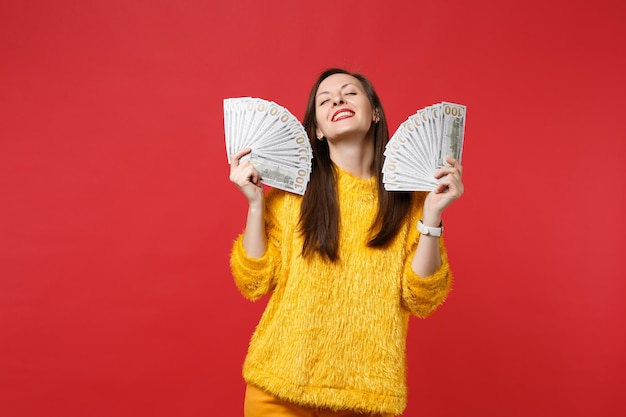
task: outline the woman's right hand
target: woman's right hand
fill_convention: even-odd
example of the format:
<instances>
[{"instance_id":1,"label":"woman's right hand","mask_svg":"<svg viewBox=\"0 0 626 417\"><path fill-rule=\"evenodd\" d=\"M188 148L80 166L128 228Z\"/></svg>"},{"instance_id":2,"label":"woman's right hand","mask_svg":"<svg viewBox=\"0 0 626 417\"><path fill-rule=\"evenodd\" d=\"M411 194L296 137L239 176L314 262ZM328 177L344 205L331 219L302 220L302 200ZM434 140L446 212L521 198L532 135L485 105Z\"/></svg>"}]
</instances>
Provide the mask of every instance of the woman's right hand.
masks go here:
<instances>
[{"instance_id":1,"label":"woman's right hand","mask_svg":"<svg viewBox=\"0 0 626 417\"><path fill-rule=\"evenodd\" d=\"M261 180L261 176L251 163L247 160L241 161L240 159L251 152L251 148L244 148L232 155L230 167L230 181L236 185L244 195L250 205L258 204L262 204L264 199L264 190L260 180Z\"/></svg>"}]
</instances>

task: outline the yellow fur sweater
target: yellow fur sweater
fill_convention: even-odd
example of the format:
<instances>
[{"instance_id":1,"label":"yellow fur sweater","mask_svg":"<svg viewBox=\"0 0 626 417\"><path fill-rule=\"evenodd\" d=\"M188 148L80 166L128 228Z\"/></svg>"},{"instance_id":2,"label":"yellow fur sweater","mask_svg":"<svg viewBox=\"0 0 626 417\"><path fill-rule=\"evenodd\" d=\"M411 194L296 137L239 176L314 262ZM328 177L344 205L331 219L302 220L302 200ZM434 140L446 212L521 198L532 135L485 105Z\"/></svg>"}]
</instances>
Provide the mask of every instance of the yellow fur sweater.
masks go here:
<instances>
[{"instance_id":1,"label":"yellow fur sweater","mask_svg":"<svg viewBox=\"0 0 626 417\"><path fill-rule=\"evenodd\" d=\"M409 314L426 317L443 301L450 288L451 278L445 248L441 242L442 267L431 276L420 278L412 271L411 264L419 236L415 226L421 215L424 194L417 198L405 224L395 240L385 250L366 247L368 231L377 210L376 179L360 179L339 170L338 183L341 222L340 227L339 260L332 264L316 254L306 258L301 257L302 239L298 231L298 222L301 196L272 189L266 197L266 227L268 238L267 252L260 259L246 256L241 236L235 241L231 256L231 267L236 284L245 297L253 300L272 292L266 309L252 337L243 369L243 376L246 381L284 400L305 406L350 409L363 412L400 414L406 407L405 348Z\"/></svg>"}]
</instances>

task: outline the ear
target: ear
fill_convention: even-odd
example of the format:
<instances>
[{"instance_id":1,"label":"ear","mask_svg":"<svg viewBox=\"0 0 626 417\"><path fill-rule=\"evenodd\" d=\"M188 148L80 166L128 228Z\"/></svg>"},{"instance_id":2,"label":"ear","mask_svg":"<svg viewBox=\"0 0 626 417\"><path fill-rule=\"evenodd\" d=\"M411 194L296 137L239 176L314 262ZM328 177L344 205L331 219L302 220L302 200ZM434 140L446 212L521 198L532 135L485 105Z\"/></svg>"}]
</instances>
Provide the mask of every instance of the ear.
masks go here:
<instances>
[{"instance_id":1,"label":"ear","mask_svg":"<svg viewBox=\"0 0 626 417\"><path fill-rule=\"evenodd\" d=\"M324 136L320 129L318 128L316 128L316 136L318 140L323 140Z\"/></svg>"}]
</instances>

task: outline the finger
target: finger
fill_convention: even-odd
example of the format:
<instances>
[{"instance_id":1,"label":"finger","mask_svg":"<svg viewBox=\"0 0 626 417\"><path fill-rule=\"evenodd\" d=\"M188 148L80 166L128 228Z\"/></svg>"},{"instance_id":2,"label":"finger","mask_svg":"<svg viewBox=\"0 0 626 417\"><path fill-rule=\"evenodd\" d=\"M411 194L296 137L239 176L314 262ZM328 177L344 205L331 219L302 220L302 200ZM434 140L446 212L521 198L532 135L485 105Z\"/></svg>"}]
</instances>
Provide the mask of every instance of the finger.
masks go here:
<instances>
[{"instance_id":1,"label":"finger","mask_svg":"<svg viewBox=\"0 0 626 417\"><path fill-rule=\"evenodd\" d=\"M443 178L444 177L455 172L455 169L452 167L441 167L435 172L434 177L437 179Z\"/></svg>"},{"instance_id":2,"label":"finger","mask_svg":"<svg viewBox=\"0 0 626 417\"><path fill-rule=\"evenodd\" d=\"M445 157L445 161L451 165L452 166L453 166L459 162L456 159L449 155L446 155Z\"/></svg>"},{"instance_id":3,"label":"finger","mask_svg":"<svg viewBox=\"0 0 626 417\"><path fill-rule=\"evenodd\" d=\"M254 168L248 161L245 161L236 167L231 167L231 173L230 178L232 182L241 187L251 182L251 178L254 177L256 172Z\"/></svg>"},{"instance_id":4,"label":"finger","mask_svg":"<svg viewBox=\"0 0 626 417\"><path fill-rule=\"evenodd\" d=\"M456 165L452 167L442 167L438 170L435 173L434 178L439 179L449 175L455 176L461 179L463 168L460 164L456 163Z\"/></svg>"},{"instance_id":5,"label":"finger","mask_svg":"<svg viewBox=\"0 0 626 417\"><path fill-rule=\"evenodd\" d=\"M257 170L253 168L252 167L252 171L250 174L249 178L249 182L255 185L256 186L260 186L260 183L261 177Z\"/></svg>"},{"instance_id":6,"label":"finger","mask_svg":"<svg viewBox=\"0 0 626 417\"><path fill-rule=\"evenodd\" d=\"M231 160L231 165L235 167L239 166L239 160L244 156L250 153L253 150L250 148L244 148L232 155Z\"/></svg>"},{"instance_id":7,"label":"finger","mask_svg":"<svg viewBox=\"0 0 626 417\"><path fill-rule=\"evenodd\" d=\"M462 175L463 169L462 165L454 158L448 155L446 155L446 162L450 164L451 166L459 171L460 175Z\"/></svg>"},{"instance_id":8,"label":"finger","mask_svg":"<svg viewBox=\"0 0 626 417\"><path fill-rule=\"evenodd\" d=\"M439 185L441 187L445 187L445 192L449 194L452 199L457 199L463 194L464 190L464 186L461 180L457 177L452 175L448 175L443 179Z\"/></svg>"},{"instance_id":9,"label":"finger","mask_svg":"<svg viewBox=\"0 0 626 417\"><path fill-rule=\"evenodd\" d=\"M444 183L445 182L440 182L437 186L434 191L435 194L440 194L446 192L449 188L448 184Z\"/></svg>"},{"instance_id":10,"label":"finger","mask_svg":"<svg viewBox=\"0 0 626 417\"><path fill-rule=\"evenodd\" d=\"M238 183L242 186L249 184L252 184L256 186L260 186L261 180L261 176L259 172L255 169L253 165L248 164L245 170L242 174L241 181Z\"/></svg>"},{"instance_id":11,"label":"finger","mask_svg":"<svg viewBox=\"0 0 626 417\"><path fill-rule=\"evenodd\" d=\"M441 175L439 181L437 188L438 192L449 191L453 191L453 193L462 188L463 186L458 169L444 169L439 170L437 174Z\"/></svg>"}]
</instances>

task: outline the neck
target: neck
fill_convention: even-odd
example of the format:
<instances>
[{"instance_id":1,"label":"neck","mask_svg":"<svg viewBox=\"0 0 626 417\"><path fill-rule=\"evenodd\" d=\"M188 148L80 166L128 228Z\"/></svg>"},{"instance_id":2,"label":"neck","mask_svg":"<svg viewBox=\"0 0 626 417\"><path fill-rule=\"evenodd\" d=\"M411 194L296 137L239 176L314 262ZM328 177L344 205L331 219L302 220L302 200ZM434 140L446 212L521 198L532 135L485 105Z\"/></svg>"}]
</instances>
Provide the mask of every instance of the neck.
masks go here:
<instances>
[{"instance_id":1,"label":"neck","mask_svg":"<svg viewBox=\"0 0 626 417\"><path fill-rule=\"evenodd\" d=\"M372 175L371 168L374 158L373 139L372 135L368 135L365 139L353 140L347 140L344 138L339 141L328 142L329 146L330 157L333 163L343 170L349 172L353 175L365 179L369 179Z\"/></svg>"}]
</instances>

